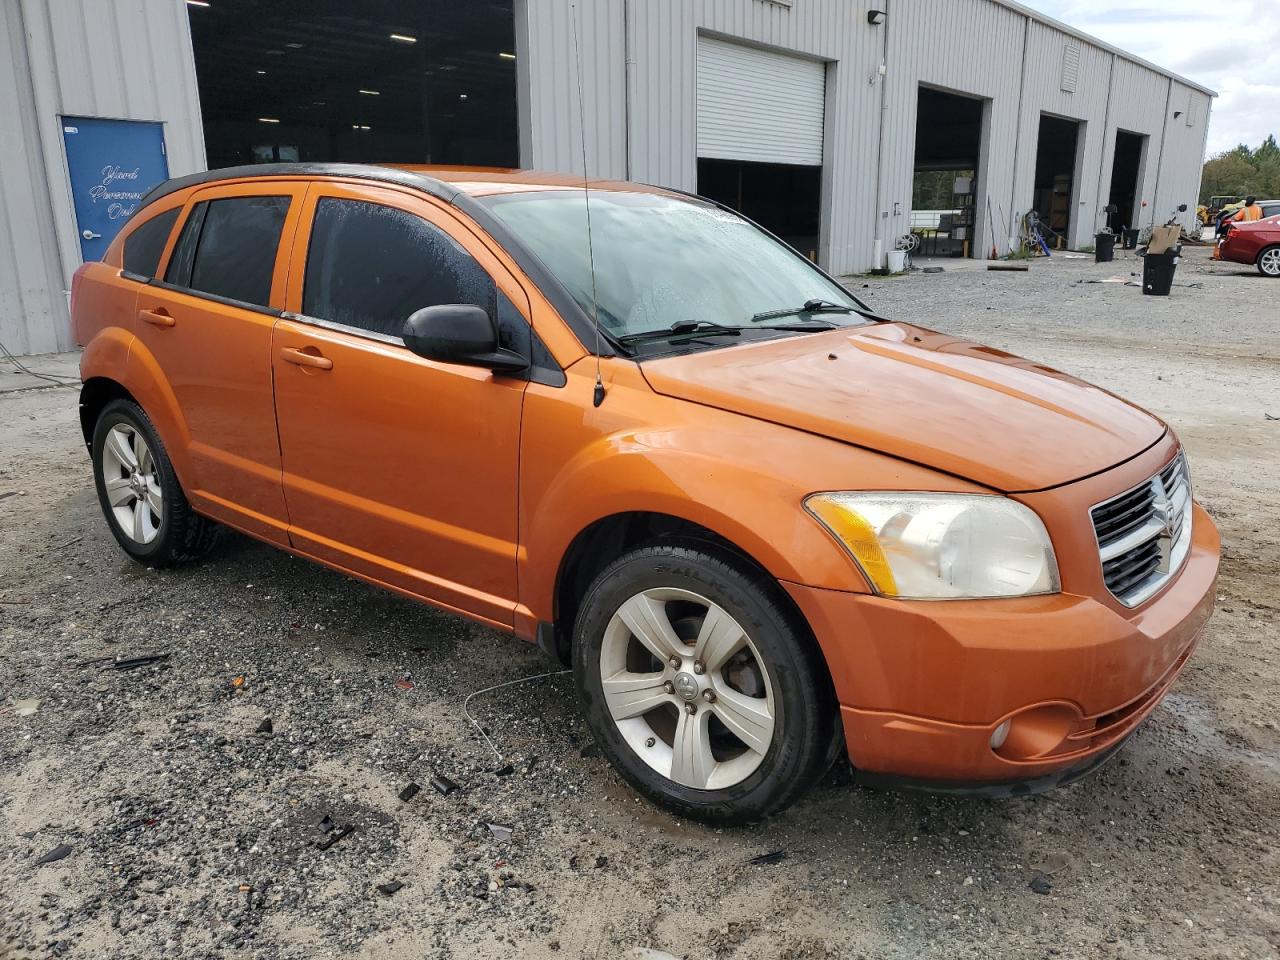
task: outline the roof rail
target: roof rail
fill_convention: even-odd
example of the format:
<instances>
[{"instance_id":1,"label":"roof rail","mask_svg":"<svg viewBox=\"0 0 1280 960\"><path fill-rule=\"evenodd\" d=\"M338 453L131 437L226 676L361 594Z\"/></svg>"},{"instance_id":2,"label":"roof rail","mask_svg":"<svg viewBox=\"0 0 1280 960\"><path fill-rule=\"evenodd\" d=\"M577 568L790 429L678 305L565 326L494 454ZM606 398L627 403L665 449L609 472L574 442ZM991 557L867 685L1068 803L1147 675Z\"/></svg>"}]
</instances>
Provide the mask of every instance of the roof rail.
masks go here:
<instances>
[{"instance_id":1,"label":"roof rail","mask_svg":"<svg viewBox=\"0 0 1280 960\"><path fill-rule=\"evenodd\" d=\"M159 184L146 193L139 202L138 210L167 195L190 187L244 179L283 178L309 176L342 177L367 180L409 187L426 192L446 202L453 203L460 192L456 187L422 173L378 165L328 162L310 163L268 163L219 168L172 179Z\"/></svg>"}]
</instances>

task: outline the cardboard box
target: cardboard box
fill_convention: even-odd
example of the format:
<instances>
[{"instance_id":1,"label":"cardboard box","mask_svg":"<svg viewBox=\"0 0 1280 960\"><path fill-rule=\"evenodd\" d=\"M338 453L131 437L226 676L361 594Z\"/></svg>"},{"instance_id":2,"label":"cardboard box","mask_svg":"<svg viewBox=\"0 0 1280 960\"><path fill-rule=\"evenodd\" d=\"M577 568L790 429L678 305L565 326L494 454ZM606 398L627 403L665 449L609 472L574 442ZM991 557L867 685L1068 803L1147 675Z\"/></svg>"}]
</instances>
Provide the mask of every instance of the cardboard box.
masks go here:
<instances>
[{"instance_id":1,"label":"cardboard box","mask_svg":"<svg viewBox=\"0 0 1280 960\"><path fill-rule=\"evenodd\" d=\"M1160 254L1166 252L1177 244L1181 233L1181 228L1177 225L1161 225L1153 228L1151 239L1147 249L1149 254Z\"/></svg>"}]
</instances>

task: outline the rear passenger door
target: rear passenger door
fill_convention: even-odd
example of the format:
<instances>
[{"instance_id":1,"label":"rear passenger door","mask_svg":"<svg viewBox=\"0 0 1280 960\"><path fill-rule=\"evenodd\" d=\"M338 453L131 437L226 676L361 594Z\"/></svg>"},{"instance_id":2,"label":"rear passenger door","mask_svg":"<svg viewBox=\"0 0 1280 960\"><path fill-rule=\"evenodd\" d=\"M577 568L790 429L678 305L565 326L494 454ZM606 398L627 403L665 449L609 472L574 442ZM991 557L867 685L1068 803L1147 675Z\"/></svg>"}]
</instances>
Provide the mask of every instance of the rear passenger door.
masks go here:
<instances>
[{"instance_id":1,"label":"rear passenger door","mask_svg":"<svg viewBox=\"0 0 1280 960\"><path fill-rule=\"evenodd\" d=\"M287 544L287 518L281 480L281 464L272 391L271 333L284 305L289 245L306 190L306 182L274 180L250 185L217 186L192 194L183 212L181 228L159 276L140 290L135 331L141 347L138 362L153 362L171 390L179 411L176 422L161 430L167 444L183 446L191 475L180 478L196 510L279 543Z\"/></svg>"},{"instance_id":2,"label":"rear passenger door","mask_svg":"<svg viewBox=\"0 0 1280 960\"><path fill-rule=\"evenodd\" d=\"M446 209L415 193L368 185L323 183L313 186L299 231L290 274L289 309L274 336L276 400L292 539L298 549L388 585L502 625L512 625L516 594L517 478L520 421L525 380L477 368L430 362L407 350L400 335L408 315L421 308L444 303L479 304L495 316L511 347L529 349L528 303L523 291L490 250Z\"/></svg>"}]
</instances>

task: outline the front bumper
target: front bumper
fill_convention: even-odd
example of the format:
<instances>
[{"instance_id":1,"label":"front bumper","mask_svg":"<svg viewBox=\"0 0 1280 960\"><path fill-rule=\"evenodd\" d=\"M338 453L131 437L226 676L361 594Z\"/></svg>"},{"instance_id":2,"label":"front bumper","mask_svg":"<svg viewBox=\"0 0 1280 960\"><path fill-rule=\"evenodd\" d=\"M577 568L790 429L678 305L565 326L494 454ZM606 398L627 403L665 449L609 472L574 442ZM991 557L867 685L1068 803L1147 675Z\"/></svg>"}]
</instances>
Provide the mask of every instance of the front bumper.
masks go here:
<instances>
[{"instance_id":1,"label":"front bumper","mask_svg":"<svg viewBox=\"0 0 1280 960\"><path fill-rule=\"evenodd\" d=\"M1220 545L1217 529L1199 505L1194 508L1192 544L1183 568L1156 597L1133 611L1073 593L1010 600L904 601L786 584L787 588L812 627L827 658L839 700L849 756L860 773L936 789L950 784L971 791L976 786L1011 794L1015 783L1064 777L1094 768L1139 726L1171 686L1190 656L1213 607ZM1012 726L1002 748L992 749L992 735L1006 719Z\"/></svg>"}]
</instances>

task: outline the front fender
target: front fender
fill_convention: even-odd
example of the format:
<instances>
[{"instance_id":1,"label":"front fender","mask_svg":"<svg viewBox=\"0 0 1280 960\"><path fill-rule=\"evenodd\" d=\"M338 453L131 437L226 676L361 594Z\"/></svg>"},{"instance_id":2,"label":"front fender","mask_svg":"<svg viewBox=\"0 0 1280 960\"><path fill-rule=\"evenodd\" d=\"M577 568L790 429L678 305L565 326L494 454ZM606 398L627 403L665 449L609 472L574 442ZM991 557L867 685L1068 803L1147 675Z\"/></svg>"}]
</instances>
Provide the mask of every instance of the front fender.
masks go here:
<instances>
[{"instance_id":1,"label":"front fender","mask_svg":"<svg viewBox=\"0 0 1280 960\"><path fill-rule=\"evenodd\" d=\"M801 506L808 495L822 490L883 489L977 492L981 489L967 482L867 450L756 419L652 393L633 364L615 360L618 367L601 408L591 406L594 376L582 376L575 367L564 389L531 386L526 396L521 459L521 601L539 621L552 620L558 569L577 534L601 519L627 512L661 513L699 524L734 544L778 580L835 590L868 592L868 584L844 550Z\"/></svg>"}]
</instances>

